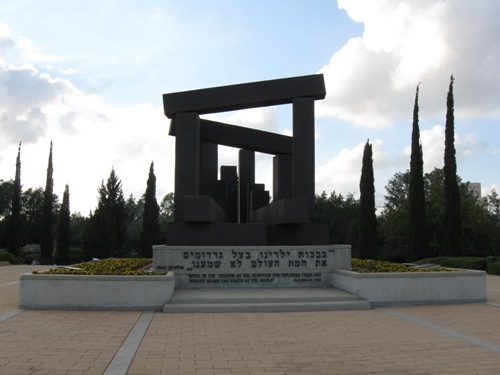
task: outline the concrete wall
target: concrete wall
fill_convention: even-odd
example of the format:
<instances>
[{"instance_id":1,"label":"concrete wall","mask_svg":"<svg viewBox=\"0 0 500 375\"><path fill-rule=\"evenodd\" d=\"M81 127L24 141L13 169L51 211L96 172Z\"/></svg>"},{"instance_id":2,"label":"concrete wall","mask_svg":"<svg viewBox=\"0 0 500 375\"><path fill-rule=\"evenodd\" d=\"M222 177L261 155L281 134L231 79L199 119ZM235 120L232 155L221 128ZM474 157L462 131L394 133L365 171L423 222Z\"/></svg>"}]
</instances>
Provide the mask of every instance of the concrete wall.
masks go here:
<instances>
[{"instance_id":1,"label":"concrete wall","mask_svg":"<svg viewBox=\"0 0 500 375\"><path fill-rule=\"evenodd\" d=\"M486 275L485 271L459 270L453 272L391 273L359 273L343 270L333 270L331 277L332 286L355 294L367 301L373 306L385 306L431 304L461 303L486 302Z\"/></svg>"},{"instance_id":2,"label":"concrete wall","mask_svg":"<svg viewBox=\"0 0 500 375\"><path fill-rule=\"evenodd\" d=\"M164 304L169 302L173 294L175 283L175 277L173 272L169 272L165 276L139 276L83 275L52 275L30 274L20 275L20 293L19 297L21 309L45 309L80 310L161 310Z\"/></svg>"}]
</instances>

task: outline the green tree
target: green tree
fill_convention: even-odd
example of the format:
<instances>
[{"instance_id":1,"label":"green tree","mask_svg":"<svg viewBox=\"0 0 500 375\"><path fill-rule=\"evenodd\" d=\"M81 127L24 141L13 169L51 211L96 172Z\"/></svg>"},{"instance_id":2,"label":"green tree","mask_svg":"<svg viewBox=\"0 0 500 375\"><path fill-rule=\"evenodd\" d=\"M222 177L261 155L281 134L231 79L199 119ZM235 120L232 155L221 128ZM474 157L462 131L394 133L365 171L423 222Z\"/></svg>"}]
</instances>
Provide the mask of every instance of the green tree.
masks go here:
<instances>
[{"instance_id":1,"label":"green tree","mask_svg":"<svg viewBox=\"0 0 500 375\"><path fill-rule=\"evenodd\" d=\"M495 189L492 189L491 194L486 197L486 203L489 211L500 219L500 199L498 194Z\"/></svg>"},{"instance_id":2,"label":"green tree","mask_svg":"<svg viewBox=\"0 0 500 375\"><path fill-rule=\"evenodd\" d=\"M362 164L362 168L360 182L360 209L359 242L356 256L363 259L377 259L378 253L378 246L377 221L375 209L375 196L372 145L367 141L364 148Z\"/></svg>"},{"instance_id":3,"label":"green tree","mask_svg":"<svg viewBox=\"0 0 500 375\"><path fill-rule=\"evenodd\" d=\"M480 256L495 255L500 254L500 217L495 212L495 204L489 205L490 198L495 203L494 195L479 200L468 188L467 184L461 183L459 176L458 179L462 205L461 206L463 221L463 255ZM390 179L386 188L387 192L385 205L382 213L379 218L379 225L382 242L382 259L401 262L405 260L407 241L407 233L409 214L408 206L409 172L401 173L396 173L394 177ZM424 175L428 232L430 242L429 257L445 255L443 245L444 219L444 178L443 169L436 169Z\"/></svg>"},{"instance_id":4,"label":"green tree","mask_svg":"<svg viewBox=\"0 0 500 375\"><path fill-rule=\"evenodd\" d=\"M59 214L58 238L57 245L57 253L59 258L59 262L66 264L69 259L70 246L71 238L71 233L70 228L71 218L69 198L69 187L67 184L64 191L61 208Z\"/></svg>"},{"instance_id":5,"label":"green tree","mask_svg":"<svg viewBox=\"0 0 500 375\"><path fill-rule=\"evenodd\" d=\"M330 243L335 244L351 244L353 253L356 254L359 238L359 222L360 218L359 211L359 200L356 200L352 194L348 194L345 198L342 194L337 194L335 191L328 195L324 192L320 195L316 195L315 200L316 223L329 225L329 235Z\"/></svg>"},{"instance_id":6,"label":"green tree","mask_svg":"<svg viewBox=\"0 0 500 375\"><path fill-rule=\"evenodd\" d=\"M11 207L14 185L14 180L4 181L0 180L0 248L7 248L9 239L10 227L10 221Z\"/></svg>"},{"instance_id":7,"label":"green tree","mask_svg":"<svg viewBox=\"0 0 500 375\"><path fill-rule=\"evenodd\" d=\"M137 202L132 193L127 200L125 205L126 209L127 216L126 220L127 234L125 243L124 248L124 254L128 257L137 257L140 252L140 235L142 227L142 219L144 208L144 197L141 197Z\"/></svg>"},{"instance_id":8,"label":"green tree","mask_svg":"<svg viewBox=\"0 0 500 375\"><path fill-rule=\"evenodd\" d=\"M6 181L0 180L0 219L4 219L9 216L11 212L11 208L12 198L14 186L14 181L12 180Z\"/></svg>"},{"instance_id":9,"label":"green tree","mask_svg":"<svg viewBox=\"0 0 500 375\"><path fill-rule=\"evenodd\" d=\"M423 159L422 150L420 142L419 125L419 109L418 102L419 86L417 86L413 115L412 137L411 148L410 173L409 198L409 216L407 261L413 261L427 257L429 249L425 216L425 201L423 171Z\"/></svg>"},{"instance_id":10,"label":"green tree","mask_svg":"<svg viewBox=\"0 0 500 375\"><path fill-rule=\"evenodd\" d=\"M89 219L78 212L71 214L70 221L70 230L71 236L70 243L72 247L83 247L85 229L87 225Z\"/></svg>"},{"instance_id":11,"label":"green tree","mask_svg":"<svg viewBox=\"0 0 500 375\"><path fill-rule=\"evenodd\" d=\"M30 188L23 192L21 196L21 221L20 225L21 229L21 237L24 244L40 244L41 240L43 216L44 204L44 190L41 186L36 188Z\"/></svg>"},{"instance_id":12,"label":"green tree","mask_svg":"<svg viewBox=\"0 0 500 375\"><path fill-rule=\"evenodd\" d=\"M46 183L44 192L42 226L40 248L41 246L41 254L42 262L50 263L52 256L54 246L53 242L53 173L52 150L53 145L51 141L46 177Z\"/></svg>"},{"instance_id":13,"label":"green tree","mask_svg":"<svg viewBox=\"0 0 500 375\"><path fill-rule=\"evenodd\" d=\"M447 98L447 105L445 133L444 176L444 192L445 202L444 206L445 218L444 238L443 242L444 246L444 254L451 256L460 256L462 253L462 240L461 207L460 195L457 178L457 169L454 142L454 108L453 85L454 78L451 76Z\"/></svg>"},{"instance_id":14,"label":"green tree","mask_svg":"<svg viewBox=\"0 0 500 375\"><path fill-rule=\"evenodd\" d=\"M152 246L158 244L160 231L159 221L160 209L156 197L156 178L154 172L154 163L151 162L146 190L144 196L144 207L142 225L142 229L140 237L140 244L141 255L144 257L151 258L153 254L152 251Z\"/></svg>"},{"instance_id":15,"label":"green tree","mask_svg":"<svg viewBox=\"0 0 500 375\"><path fill-rule=\"evenodd\" d=\"M399 172L390 179L385 187L387 194L384 196L386 201L383 211L379 218L379 232L381 236L382 246L381 259L399 262L405 262L408 249L409 204L408 198L409 194L410 173L408 169L405 173Z\"/></svg>"},{"instance_id":16,"label":"green tree","mask_svg":"<svg viewBox=\"0 0 500 375\"><path fill-rule=\"evenodd\" d=\"M429 257L443 255L443 243L442 245L443 233L444 207L443 180L443 169L436 168L429 173L425 174L425 179L426 211L426 221L428 230L429 246Z\"/></svg>"},{"instance_id":17,"label":"green tree","mask_svg":"<svg viewBox=\"0 0 500 375\"><path fill-rule=\"evenodd\" d=\"M163 197L160 203L159 220L160 229L159 238L159 244L165 244L167 240L167 223L174 221L174 193L170 192Z\"/></svg>"},{"instance_id":18,"label":"green tree","mask_svg":"<svg viewBox=\"0 0 500 375\"><path fill-rule=\"evenodd\" d=\"M102 182L98 190L98 204L95 212L90 214L89 220L85 230L84 239L84 250L87 258L97 258L118 257L122 255L126 238L126 222L127 216L124 197L120 180L112 167L110 175L106 183Z\"/></svg>"},{"instance_id":19,"label":"green tree","mask_svg":"<svg viewBox=\"0 0 500 375\"><path fill-rule=\"evenodd\" d=\"M492 233L491 238L491 250L490 254L500 256L500 200L498 195L495 189L493 189L490 194L483 201L486 208L489 214L488 219L489 217L490 226L493 228L490 233Z\"/></svg>"},{"instance_id":20,"label":"green tree","mask_svg":"<svg viewBox=\"0 0 500 375\"><path fill-rule=\"evenodd\" d=\"M9 225L9 237L7 250L15 256L17 256L20 248L23 244L21 236L21 195L22 191L21 180L21 143L19 143L17 159L16 160L16 167L11 207L11 211Z\"/></svg>"}]
</instances>

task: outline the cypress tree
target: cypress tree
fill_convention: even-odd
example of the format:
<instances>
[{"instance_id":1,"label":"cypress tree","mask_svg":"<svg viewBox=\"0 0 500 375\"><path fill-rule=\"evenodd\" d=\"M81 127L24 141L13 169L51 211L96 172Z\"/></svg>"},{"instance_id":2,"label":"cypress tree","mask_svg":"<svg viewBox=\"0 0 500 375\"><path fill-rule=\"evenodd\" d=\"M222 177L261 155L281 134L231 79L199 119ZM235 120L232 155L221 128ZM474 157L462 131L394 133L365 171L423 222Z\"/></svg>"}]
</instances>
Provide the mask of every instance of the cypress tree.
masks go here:
<instances>
[{"instance_id":1,"label":"cypress tree","mask_svg":"<svg viewBox=\"0 0 500 375\"><path fill-rule=\"evenodd\" d=\"M444 249L444 255L455 256L460 256L462 253L462 234L460 200L460 196L457 178L457 173L456 154L454 144L454 108L453 85L454 79L452 74L450 81L447 97L447 107L445 131L445 143L444 166L443 170L444 176L444 208L445 216L444 237L443 241Z\"/></svg>"},{"instance_id":2,"label":"cypress tree","mask_svg":"<svg viewBox=\"0 0 500 375\"><path fill-rule=\"evenodd\" d=\"M376 259L378 254L378 245L377 222L375 210L375 196L372 146L368 140L364 147L360 185L360 235L358 247L358 257L365 259Z\"/></svg>"},{"instance_id":3,"label":"cypress tree","mask_svg":"<svg viewBox=\"0 0 500 375\"><path fill-rule=\"evenodd\" d=\"M60 210L59 222L58 233L57 252L61 263L65 264L69 261L70 241L71 237L70 224L71 220L70 215L69 192L69 187L70 186L66 185L63 195L62 204Z\"/></svg>"},{"instance_id":4,"label":"cypress tree","mask_svg":"<svg viewBox=\"0 0 500 375\"><path fill-rule=\"evenodd\" d=\"M16 167L12 199L10 221L9 225L10 229L9 233L8 250L11 254L17 256L20 248L22 244L21 231L21 195L22 191L21 180L21 161L20 157L21 147L22 142L19 142L18 153L16 161Z\"/></svg>"},{"instance_id":5,"label":"cypress tree","mask_svg":"<svg viewBox=\"0 0 500 375\"><path fill-rule=\"evenodd\" d=\"M51 141L50 147L46 178L46 183L44 192L42 225L41 242L41 257L44 262L50 262L52 257L53 249L53 178L52 149L53 145Z\"/></svg>"},{"instance_id":6,"label":"cypress tree","mask_svg":"<svg viewBox=\"0 0 500 375\"><path fill-rule=\"evenodd\" d=\"M156 197L156 178L154 172L154 163L151 162L146 190L144 196L144 208L142 226L142 230L140 234L140 249L143 257L152 258L152 246L159 243L158 242L160 230L159 223L159 206Z\"/></svg>"},{"instance_id":7,"label":"cypress tree","mask_svg":"<svg viewBox=\"0 0 500 375\"><path fill-rule=\"evenodd\" d=\"M425 217L425 196L423 172L423 156L420 142L419 125L419 108L418 103L419 85L417 85L413 116L411 151L410 168L409 201L409 219L408 238L407 261L413 261L424 258L428 255L429 245Z\"/></svg>"}]
</instances>

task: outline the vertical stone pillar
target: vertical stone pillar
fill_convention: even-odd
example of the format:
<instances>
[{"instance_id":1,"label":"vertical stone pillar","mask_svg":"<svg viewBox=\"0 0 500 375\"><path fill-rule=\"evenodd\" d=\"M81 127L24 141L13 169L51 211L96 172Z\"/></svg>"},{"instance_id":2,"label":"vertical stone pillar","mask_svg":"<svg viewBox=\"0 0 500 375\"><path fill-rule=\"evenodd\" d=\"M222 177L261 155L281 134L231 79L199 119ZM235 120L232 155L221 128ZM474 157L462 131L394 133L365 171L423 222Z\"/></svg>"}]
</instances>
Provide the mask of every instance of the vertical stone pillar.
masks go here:
<instances>
[{"instance_id":1,"label":"vertical stone pillar","mask_svg":"<svg viewBox=\"0 0 500 375\"><path fill-rule=\"evenodd\" d=\"M238 193L237 187L238 183L237 168L236 166L221 166L221 181L227 181L227 194L228 198L227 211L227 222L238 223L238 209L237 205Z\"/></svg>"},{"instance_id":2,"label":"vertical stone pillar","mask_svg":"<svg viewBox=\"0 0 500 375\"><path fill-rule=\"evenodd\" d=\"M175 155L176 159L175 172L175 187L174 210L174 221L179 222L184 221L184 197L187 195L199 195L200 169L200 120L198 114L194 113L178 113L175 120L176 130L176 146Z\"/></svg>"},{"instance_id":3,"label":"vertical stone pillar","mask_svg":"<svg viewBox=\"0 0 500 375\"><path fill-rule=\"evenodd\" d=\"M200 195L210 195L210 187L213 182L217 181L218 177L218 145L216 144L204 142L202 140L201 145L200 170Z\"/></svg>"},{"instance_id":4,"label":"vertical stone pillar","mask_svg":"<svg viewBox=\"0 0 500 375\"><path fill-rule=\"evenodd\" d=\"M294 198L307 198L309 201L309 222L314 222L315 177L314 132L315 134L314 117L314 99L311 97L293 98L293 155L292 178L293 187L292 192Z\"/></svg>"},{"instance_id":5,"label":"vertical stone pillar","mask_svg":"<svg viewBox=\"0 0 500 375\"><path fill-rule=\"evenodd\" d=\"M250 189L255 183L255 152L247 150L239 150L239 159L238 163L239 177L239 219L241 223L245 223L249 222L249 209L250 199L249 195Z\"/></svg>"},{"instance_id":6,"label":"vertical stone pillar","mask_svg":"<svg viewBox=\"0 0 500 375\"><path fill-rule=\"evenodd\" d=\"M288 155L276 155L273 159L273 201L277 201L282 198L288 197L288 198L292 197L292 156Z\"/></svg>"}]
</instances>

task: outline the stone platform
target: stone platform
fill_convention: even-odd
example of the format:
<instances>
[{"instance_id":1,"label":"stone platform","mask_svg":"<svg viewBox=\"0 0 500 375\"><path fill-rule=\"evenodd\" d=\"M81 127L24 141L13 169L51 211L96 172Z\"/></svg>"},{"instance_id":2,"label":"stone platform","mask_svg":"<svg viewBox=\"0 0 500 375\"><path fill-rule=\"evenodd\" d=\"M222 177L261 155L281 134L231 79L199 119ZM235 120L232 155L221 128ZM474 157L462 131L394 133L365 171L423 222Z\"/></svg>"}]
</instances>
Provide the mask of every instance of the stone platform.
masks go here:
<instances>
[{"instance_id":1,"label":"stone platform","mask_svg":"<svg viewBox=\"0 0 500 375\"><path fill-rule=\"evenodd\" d=\"M333 288L267 288L257 289L253 288L237 289L193 289L177 288L169 304L164 304L163 311L167 313L187 313L202 312L207 313L258 312L296 312L319 311L370 310L370 303L362 300L356 295Z\"/></svg>"}]
</instances>

